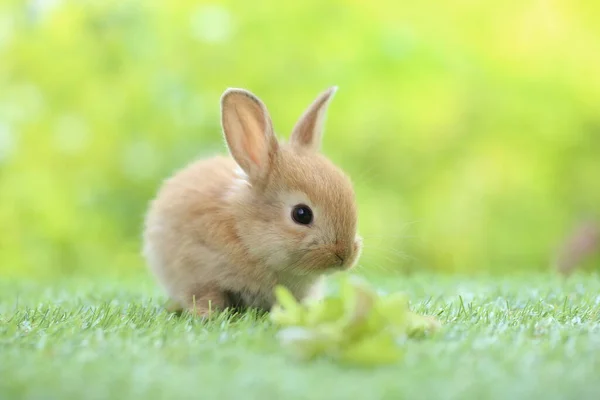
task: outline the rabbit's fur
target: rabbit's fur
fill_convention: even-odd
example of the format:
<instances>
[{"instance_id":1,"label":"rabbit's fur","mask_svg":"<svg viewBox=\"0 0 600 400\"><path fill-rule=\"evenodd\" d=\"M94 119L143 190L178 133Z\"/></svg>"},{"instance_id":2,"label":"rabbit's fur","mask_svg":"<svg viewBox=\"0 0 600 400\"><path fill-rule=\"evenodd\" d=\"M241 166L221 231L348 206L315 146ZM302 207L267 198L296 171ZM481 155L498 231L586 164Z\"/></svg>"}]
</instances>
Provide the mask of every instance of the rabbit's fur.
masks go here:
<instances>
[{"instance_id":1,"label":"rabbit's fur","mask_svg":"<svg viewBox=\"0 0 600 400\"><path fill-rule=\"evenodd\" d=\"M357 210L352 184L345 174L319 152L325 112L336 87L322 93L304 113L294 128L289 143L278 141L273 130L271 119L264 104L250 92L240 89L229 89L221 96L222 128L231 157L219 156L194 162L165 181L149 208L145 221L144 254L150 268L175 304L203 315L230 307L257 308L268 311L274 303L274 287L278 284L286 286L299 300L317 292L320 279L326 273L350 268L356 263L362 248L362 240L357 234ZM297 224L291 216L292 210L298 203L311 207L314 218L310 225Z\"/></svg>"}]
</instances>

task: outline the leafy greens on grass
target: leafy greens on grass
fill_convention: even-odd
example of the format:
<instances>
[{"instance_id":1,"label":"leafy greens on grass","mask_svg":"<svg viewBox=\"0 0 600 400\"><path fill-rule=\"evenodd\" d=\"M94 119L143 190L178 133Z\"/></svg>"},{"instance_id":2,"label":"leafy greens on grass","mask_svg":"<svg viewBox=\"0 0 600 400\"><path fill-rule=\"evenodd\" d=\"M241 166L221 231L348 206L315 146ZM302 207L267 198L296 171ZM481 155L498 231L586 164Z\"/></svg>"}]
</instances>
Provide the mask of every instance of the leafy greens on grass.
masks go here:
<instances>
[{"instance_id":1,"label":"leafy greens on grass","mask_svg":"<svg viewBox=\"0 0 600 400\"><path fill-rule=\"evenodd\" d=\"M277 302L271 313L270 319L282 328L277 335L280 343L297 357L304 360L308 360L323 356L345 364L360 365L374 365L394 363L401 359L407 339L424 336L437 330L439 323L434 318L420 315L410 310L408 298L404 293L380 294L363 280L353 277L346 277L340 281L339 291L321 299L300 303L293 296L284 286L277 286L275 293Z\"/></svg>"}]
</instances>

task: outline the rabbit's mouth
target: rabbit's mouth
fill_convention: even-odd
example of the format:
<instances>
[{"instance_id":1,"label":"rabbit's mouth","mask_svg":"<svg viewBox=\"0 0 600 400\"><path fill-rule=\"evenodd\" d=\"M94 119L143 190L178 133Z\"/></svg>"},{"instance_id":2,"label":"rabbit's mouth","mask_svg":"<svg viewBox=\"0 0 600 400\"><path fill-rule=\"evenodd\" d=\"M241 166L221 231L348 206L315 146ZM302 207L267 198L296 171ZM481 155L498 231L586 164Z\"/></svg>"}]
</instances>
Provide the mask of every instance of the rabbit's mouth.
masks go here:
<instances>
[{"instance_id":1,"label":"rabbit's mouth","mask_svg":"<svg viewBox=\"0 0 600 400\"><path fill-rule=\"evenodd\" d=\"M288 254L288 261L286 271L295 275L314 275L327 274L350 269L355 264L360 247L360 242L354 242L349 245L345 243L338 243L327 245L310 246L309 248L297 249Z\"/></svg>"},{"instance_id":2,"label":"rabbit's mouth","mask_svg":"<svg viewBox=\"0 0 600 400\"><path fill-rule=\"evenodd\" d=\"M361 242L357 239L349 245L337 243L331 247L331 251L333 262L331 269L340 270L346 270L352 268L356 261L361 248Z\"/></svg>"},{"instance_id":3,"label":"rabbit's mouth","mask_svg":"<svg viewBox=\"0 0 600 400\"><path fill-rule=\"evenodd\" d=\"M327 273L333 273L339 271L346 270L349 263L347 262L353 257L350 255L348 255L342 252L337 251L326 251L318 254L318 257L313 258L315 262L311 264L307 265L307 267L311 272L320 274Z\"/></svg>"}]
</instances>

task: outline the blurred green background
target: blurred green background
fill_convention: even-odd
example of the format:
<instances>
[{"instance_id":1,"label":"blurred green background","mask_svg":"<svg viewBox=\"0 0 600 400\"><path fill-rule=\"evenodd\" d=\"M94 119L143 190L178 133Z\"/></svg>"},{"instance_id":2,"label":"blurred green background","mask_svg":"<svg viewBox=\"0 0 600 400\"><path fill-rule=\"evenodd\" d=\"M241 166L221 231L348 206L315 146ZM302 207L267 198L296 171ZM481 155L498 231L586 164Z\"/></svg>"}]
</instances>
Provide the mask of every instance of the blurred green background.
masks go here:
<instances>
[{"instance_id":1,"label":"blurred green background","mask_svg":"<svg viewBox=\"0 0 600 400\"><path fill-rule=\"evenodd\" d=\"M434 270L439 272L496 273L549 269L557 246L579 219L600 215L600 2L578 0L401 2L388 0L354 1L127 1L1 0L0 9L0 275L41 277L68 274L123 274L144 271L140 237L144 211L162 179L195 158L225 151L219 125L219 96L229 86L248 88L263 99L272 113L276 130L285 137L302 111L319 92L334 83L340 88L329 110L323 151L350 174L355 182L360 209L360 230L366 241L361 268L381 272Z\"/></svg>"}]
</instances>

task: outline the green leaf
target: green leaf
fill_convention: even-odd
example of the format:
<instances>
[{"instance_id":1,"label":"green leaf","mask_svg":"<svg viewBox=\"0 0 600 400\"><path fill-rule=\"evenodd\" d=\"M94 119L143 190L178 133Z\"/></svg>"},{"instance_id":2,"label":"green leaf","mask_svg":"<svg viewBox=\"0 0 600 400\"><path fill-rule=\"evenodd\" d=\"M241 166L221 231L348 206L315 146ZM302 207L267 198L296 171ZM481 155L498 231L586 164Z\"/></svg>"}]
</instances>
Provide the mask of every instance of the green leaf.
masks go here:
<instances>
[{"instance_id":1,"label":"green leaf","mask_svg":"<svg viewBox=\"0 0 600 400\"><path fill-rule=\"evenodd\" d=\"M404 354L404 350L397 344L392 335L386 332L381 332L373 336L369 336L354 343L343 351L339 356L339 360L344 363L367 366L372 366L382 364L387 364L394 363L400 360Z\"/></svg>"},{"instance_id":2,"label":"green leaf","mask_svg":"<svg viewBox=\"0 0 600 400\"><path fill-rule=\"evenodd\" d=\"M322 324L331 323L335 321L339 321L344 315L344 305L342 299L338 298L333 298L326 298L319 302L317 302L309 308L306 317L306 324L309 326L318 326Z\"/></svg>"},{"instance_id":3,"label":"green leaf","mask_svg":"<svg viewBox=\"0 0 600 400\"><path fill-rule=\"evenodd\" d=\"M291 310L297 310L300 306L299 304L291 292L286 287L279 285L275 288L275 296L277 301L284 309Z\"/></svg>"},{"instance_id":4,"label":"green leaf","mask_svg":"<svg viewBox=\"0 0 600 400\"><path fill-rule=\"evenodd\" d=\"M406 331L406 328L409 324L410 313L408 306L408 299L406 295L402 293L395 293L380 299L376 306L377 312L384 315L392 329L398 333Z\"/></svg>"},{"instance_id":5,"label":"green leaf","mask_svg":"<svg viewBox=\"0 0 600 400\"><path fill-rule=\"evenodd\" d=\"M297 327L290 327L280 331L277 336L281 344L291 350L298 358L306 360L331 351L337 348L339 341L339 332L334 329L326 329L312 330L307 328Z\"/></svg>"},{"instance_id":6,"label":"green leaf","mask_svg":"<svg viewBox=\"0 0 600 400\"><path fill-rule=\"evenodd\" d=\"M434 317L428 316L423 316L410 312L409 323L406 329L408 336L412 338L421 338L425 336L429 333L433 333L437 331L440 327L440 323Z\"/></svg>"},{"instance_id":7,"label":"green leaf","mask_svg":"<svg viewBox=\"0 0 600 400\"><path fill-rule=\"evenodd\" d=\"M288 290L282 287L276 287L275 295L278 302L273 308L271 315L272 322L284 327L278 334L279 342L297 357L304 360L325 357L344 363L369 366L396 362L402 358L404 351L403 343L409 338L422 337L438 328L440 324L431 317L422 316L410 311L408 297L400 292L387 295L380 295L364 281L353 277L341 279L339 293L324 298L320 300L302 304L297 301Z\"/></svg>"},{"instance_id":8,"label":"green leaf","mask_svg":"<svg viewBox=\"0 0 600 400\"><path fill-rule=\"evenodd\" d=\"M301 304L297 302L297 301L289 290L283 286L277 286L275 289L275 295L277 302L272 309L270 317L273 322L286 326L299 325L303 325L304 316L305 312Z\"/></svg>"}]
</instances>

